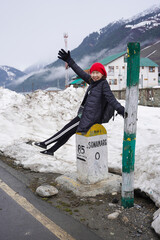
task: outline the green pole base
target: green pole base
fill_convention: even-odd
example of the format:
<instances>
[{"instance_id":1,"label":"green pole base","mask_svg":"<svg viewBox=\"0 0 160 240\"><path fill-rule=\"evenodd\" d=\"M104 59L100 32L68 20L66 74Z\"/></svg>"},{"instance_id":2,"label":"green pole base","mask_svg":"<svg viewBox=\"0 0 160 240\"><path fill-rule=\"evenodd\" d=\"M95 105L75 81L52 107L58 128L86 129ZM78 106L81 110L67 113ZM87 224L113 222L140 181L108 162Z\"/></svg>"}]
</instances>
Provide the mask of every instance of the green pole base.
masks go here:
<instances>
[{"instance_id":1,"label":"green pole base","mask_svg":"<svg viewBox=\"0 0 160 240\"><path fill-rule=\"evenodd\" d=\"M134 198L126 198L122 197L121 200L121 205L125 208L130 208L134 206Z\"/></svg>"}]
</instances>

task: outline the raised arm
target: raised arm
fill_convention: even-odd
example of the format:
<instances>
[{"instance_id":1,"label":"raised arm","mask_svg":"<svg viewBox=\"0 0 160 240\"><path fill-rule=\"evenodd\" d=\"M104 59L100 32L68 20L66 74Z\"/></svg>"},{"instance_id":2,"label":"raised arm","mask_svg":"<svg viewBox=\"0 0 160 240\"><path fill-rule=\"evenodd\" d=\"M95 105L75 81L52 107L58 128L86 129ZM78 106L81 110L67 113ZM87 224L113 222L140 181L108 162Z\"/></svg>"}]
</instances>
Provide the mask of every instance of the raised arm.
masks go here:
<instances>
[{"instance_id":1,"label":"raised arm","mask_svg":"<svg viewBox=\"0 0 160 240\"><path fill-rule=\"evenodd\" d=\"M74 72L87 83L90 84L90 81L89 81L91 78L91 76L84 71L84 70L79 67L71 57L70 55L70 51L66 52L65 50L61 49L58 54L58 58L68 63L68 66L71 67Z\"/></svg>"}]
</instances>

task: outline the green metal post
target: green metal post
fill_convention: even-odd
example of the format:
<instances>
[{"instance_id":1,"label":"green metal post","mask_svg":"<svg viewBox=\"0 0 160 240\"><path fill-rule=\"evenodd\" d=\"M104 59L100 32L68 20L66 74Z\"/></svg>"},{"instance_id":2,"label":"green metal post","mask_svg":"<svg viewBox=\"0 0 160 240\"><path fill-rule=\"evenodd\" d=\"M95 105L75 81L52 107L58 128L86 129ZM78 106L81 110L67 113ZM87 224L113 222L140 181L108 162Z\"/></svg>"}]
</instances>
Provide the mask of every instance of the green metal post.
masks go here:
<instances>
[{"instance_id":1,"label":"green metal post","mask_svg":"<svg viewBox=\"0 0 160 240\"><path fill-rule=\"evenodd\" d=\"M134 172L135 154L136 132L137 122L136 124L137 118L138 100L139 90L138 92L139 84L139 77L140 55L140 44L135 42L130 42L129 44L128 42L127 54L128 52L127 61L127 76L126 97L125 112L127 112L127 118L124 119L124 135L123 144L122 167L122 206L125 208L129 208L133 206L134 204Z\"/></svg>"}]
</instances>

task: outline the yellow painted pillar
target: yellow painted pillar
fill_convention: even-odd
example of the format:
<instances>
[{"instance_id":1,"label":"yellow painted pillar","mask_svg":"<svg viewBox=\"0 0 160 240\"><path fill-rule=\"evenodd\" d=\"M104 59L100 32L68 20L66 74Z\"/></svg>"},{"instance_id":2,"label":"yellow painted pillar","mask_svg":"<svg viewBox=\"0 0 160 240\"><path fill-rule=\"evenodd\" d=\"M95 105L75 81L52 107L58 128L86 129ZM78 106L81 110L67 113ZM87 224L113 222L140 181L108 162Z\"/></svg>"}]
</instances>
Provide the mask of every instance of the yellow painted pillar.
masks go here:
<instances>
[{"instance_id":1,"label":"yellow painted pillar","mask_svg":"<svg viewBox=\"0 0 160 240\"><path fill-rule=\"evenodd\" d=\"M80 182L84 184L93 184L106 179L108 176L108 160L107 139L107 132L105 128L101 125L99 124L94 124L85 135L81 133L76 133L76 146L77 168L77 177Z\"/></svg>"}]
</instances>

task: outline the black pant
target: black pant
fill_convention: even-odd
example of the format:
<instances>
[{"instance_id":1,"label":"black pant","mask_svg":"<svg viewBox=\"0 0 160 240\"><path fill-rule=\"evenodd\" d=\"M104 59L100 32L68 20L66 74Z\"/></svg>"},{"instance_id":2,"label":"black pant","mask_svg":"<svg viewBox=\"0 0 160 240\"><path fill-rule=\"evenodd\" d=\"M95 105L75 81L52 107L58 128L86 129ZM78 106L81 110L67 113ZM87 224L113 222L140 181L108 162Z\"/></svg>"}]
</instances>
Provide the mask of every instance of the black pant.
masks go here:
<instances>
[{"instance_id":1,"label":"black pant","mask_svg":"<svg viewBox=\"0 0 160 240\"><path fill-rule=\"evenodd\" d=\"M78 116L76 117L67 124L57 133L48 139L43 142L44 144L48 146L49 145L55 142L56 142L52 147L48 149L48 151L53 152L54 152L62 146L62 145L66 143L71 136L76 133L78 125L79 125L80 119Z\"/></svg>"}]
</instances>

